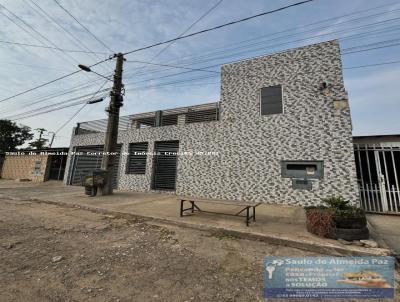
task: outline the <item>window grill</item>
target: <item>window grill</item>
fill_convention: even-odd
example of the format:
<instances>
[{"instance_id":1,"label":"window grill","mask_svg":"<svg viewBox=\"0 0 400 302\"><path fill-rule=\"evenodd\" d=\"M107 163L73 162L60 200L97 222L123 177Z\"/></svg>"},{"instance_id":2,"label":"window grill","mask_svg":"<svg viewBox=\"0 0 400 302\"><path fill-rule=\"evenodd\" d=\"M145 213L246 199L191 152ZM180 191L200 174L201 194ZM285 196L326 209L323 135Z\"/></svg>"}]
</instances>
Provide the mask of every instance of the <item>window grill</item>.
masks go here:
<instances>
[{"instance_id":1,"label":"window grill","mask_svg":"<svg viewBox=\"0 0 400 302\"><path fill-rule=\"evenodd\" d=\"M126 174L145 174L146 172L146 166L147 156L148 144L147 142L143 142L141 143L133 143L129 144L129 155L127 159L127 163Z\"/></svg>"},{"instance_id":2,"label":"window grill","mask_svg":"<svg viewBox=\"0 0 400 302\"><path fill-rule=\"evenodd\" d=\"M183 116L182 120L187 124L202 122L218 121L220 112L219 109L219 102L211 103L165 110L131 115L125 116L121 116L119 120L119 131L124 131L137 128L139 129L153 127L178 125L179 116ZM75 135L101 133L105 133L107 128L107 119L100 120L96 120L87 122L78 123L75 129Z\"/></svg>"}]
</instances>

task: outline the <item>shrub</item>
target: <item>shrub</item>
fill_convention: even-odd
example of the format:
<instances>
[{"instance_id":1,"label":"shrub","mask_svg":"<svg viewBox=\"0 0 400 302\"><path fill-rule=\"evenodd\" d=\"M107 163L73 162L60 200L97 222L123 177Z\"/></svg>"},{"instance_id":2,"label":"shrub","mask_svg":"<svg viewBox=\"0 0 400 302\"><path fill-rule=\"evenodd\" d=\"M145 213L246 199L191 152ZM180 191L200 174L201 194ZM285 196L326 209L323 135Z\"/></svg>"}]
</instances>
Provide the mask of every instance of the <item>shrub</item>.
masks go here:
<instances>
[{"instance_id":1,"label":"shrub","mask_svg":"<svg viewBox=\"0 0 400 302\"><path fill-rule=\"evenodd\" d=\"M328 206L337 210L345 210L351 207L351 205L349 205L349 201L344 199L342 196L337 197L333 196L330 197L321 199L323 200L322 201L328 205Z\"/></svg>"},{"instance_id":2,"label":"shrub","mask_svg":"<svg viewBox=\"0 0 400 302\"><path fill-rule=\"evenodd\" d=\"M331 233L333 229L335 224L333 216L333 212L331 209L324 207L308 207L306 210L307 224L306 224L308 232L315 234L319 236L326 237Z\"/></svg>"},{"instance_id":3,"label":"shrub","mask_svg":"<svg viewBox=\"0 0 400 302\"><path fill-rule=\"evenodd\" d=\"M328 205L334 212L334 216L336 217L347 218L361 218L365 217L365 211L362 209L356 207L349 204L349 201L340 196L339 197L331 196L332 197L322 199L322 201Z\"/></svg>"}]
</instances>

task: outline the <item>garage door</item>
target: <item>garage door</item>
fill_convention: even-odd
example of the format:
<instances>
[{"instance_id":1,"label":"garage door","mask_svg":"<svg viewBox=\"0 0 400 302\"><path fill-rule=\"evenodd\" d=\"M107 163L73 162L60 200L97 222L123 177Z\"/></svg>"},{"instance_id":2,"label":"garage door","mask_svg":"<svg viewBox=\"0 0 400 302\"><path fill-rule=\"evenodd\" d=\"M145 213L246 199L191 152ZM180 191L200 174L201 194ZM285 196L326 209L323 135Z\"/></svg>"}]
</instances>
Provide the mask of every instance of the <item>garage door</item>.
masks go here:
<instances>
[{"instance_id":1,"label":"garage door","mask_svg":"<svg viewBox=\"0 0 400 302\"><path fill-rule=\"evenodd\" d=\"M68 184L73 185L81 185L83 176L87 175L90 171L102 168L101 167L102 155L98 154L93 155L92 153L98 153L103 151L103 145L96 145L94 146L87 146L77 147L75 151L81 153L73 156L72 160L71 171ZM113 177L113 187L116 188L118 183L118 176L121 145L118 145L117 148L118 155L115 159Z\"/></svg>"}]
</instances>

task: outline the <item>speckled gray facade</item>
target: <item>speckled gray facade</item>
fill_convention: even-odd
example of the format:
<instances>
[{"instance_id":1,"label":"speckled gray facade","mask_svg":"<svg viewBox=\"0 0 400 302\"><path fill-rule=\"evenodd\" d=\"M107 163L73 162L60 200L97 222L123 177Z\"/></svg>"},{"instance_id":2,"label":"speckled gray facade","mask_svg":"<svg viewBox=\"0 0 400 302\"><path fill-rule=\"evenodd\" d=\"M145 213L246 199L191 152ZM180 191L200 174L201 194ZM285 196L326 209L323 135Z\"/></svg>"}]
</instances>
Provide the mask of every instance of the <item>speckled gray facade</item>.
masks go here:
<instances>
[{"instance_id":1,"label":"speckled gray facade","mask_svg":"<svg viewBox=\"0 0 400 302\"><path fill-rule=\"evenodd\" d=\"M215 152L219 155L183 155L178 157L176 188L174 193L199 197L245 200L261 202L284 203L307 205L319 203L321 197L338 194L355 202L359 201L353 151L350 110L347 105L336 109L333 102L347 100L342 77L340 50L337 40L326 42L221 66L221 84L220 117L219 121L129 130L120 132L118 140L122 145L122 152L128 152L128 144L134 142L149 142L149 153L153 152L155 141L179 140L179 152ZM314 180L312 191L292 189L290 179L281 177L281 160L319 160L324 162L324 179ZM146 175L125 174L126 156L121 157L119 175L118 188L124 190L151 191L152 168L153 160L150 154L147 159ZM283 91L283 114L260 115L260 88L281 84ZM74 135L71 140L71 152L75 146L94 145L103 144L104 133L97 134ZM330 93L322 93L320 87L322 82L326 82L330 87ZM66 171L69 171L69 158Z\"/></svg>"}]
</instances>

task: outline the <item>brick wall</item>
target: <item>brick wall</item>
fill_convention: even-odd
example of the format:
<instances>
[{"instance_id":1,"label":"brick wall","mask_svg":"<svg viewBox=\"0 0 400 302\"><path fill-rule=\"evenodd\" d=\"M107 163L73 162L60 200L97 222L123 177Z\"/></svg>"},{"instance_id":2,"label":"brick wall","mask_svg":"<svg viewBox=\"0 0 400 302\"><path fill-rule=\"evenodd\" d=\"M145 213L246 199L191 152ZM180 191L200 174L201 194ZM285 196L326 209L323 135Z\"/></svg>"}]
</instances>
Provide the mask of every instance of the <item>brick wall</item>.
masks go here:
<instances>
[{"instance_id":1,"label":"brick wall","mask_svg":"<svg viewBox=\"0 0 400 302\"><path fill-rule=\"evenodd\" d=\"M6 155L1 173L1 177L5 179L28 179L35 182L42 182L47 180L47 168L49 160L49 156L45 155Z\"/></svg>"}]
</instances>

